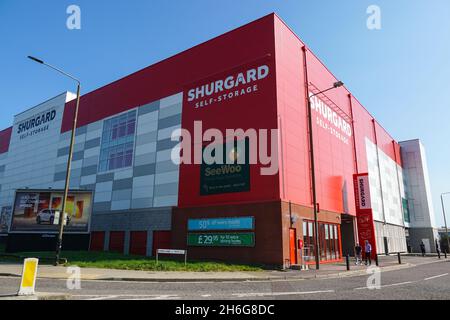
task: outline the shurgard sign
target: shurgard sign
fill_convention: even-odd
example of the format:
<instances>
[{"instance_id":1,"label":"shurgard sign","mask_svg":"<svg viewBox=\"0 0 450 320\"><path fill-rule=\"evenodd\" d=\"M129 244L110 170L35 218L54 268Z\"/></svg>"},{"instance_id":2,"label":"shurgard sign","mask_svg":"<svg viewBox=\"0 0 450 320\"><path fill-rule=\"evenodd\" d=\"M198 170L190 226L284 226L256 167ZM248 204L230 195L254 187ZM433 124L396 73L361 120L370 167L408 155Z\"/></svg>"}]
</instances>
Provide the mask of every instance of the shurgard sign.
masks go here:
<instances>
[{"instance_id":1,"label":"shurgard sign","mask_svg":"<svg viewBox=\"0 0 450 320\"><path fill-rule=\"evenodd\" d=\"M204 196L227 193L242 192L246 192L250 191L250 175L249 152L249 140L247 139L242 142L237 141L223 145L223 161L219 163L206 164L204 157L201 167L200 180L200 195ZM210 153L214 157L216 156L214 150ZM203 150L203 154L205 155L206 146Z\"/></svg>"},{"instance_id":2,"label":"shurgard sign","mask_svg":"<svg viewBox=\"0 0 450 320\"><path fill-rule=\"evenodd\" d=\"M255 238L254 233L223 233L219 234L188 234L188 246L219 247L254 247L255 243Z\"/></svg>"},{"instance_id":3,"label":"shurgard sign","mask_svg":"<svg viewBox=\"0 0 450 320\"><path fill-rule=\"evenodd\" d=\"M356 209L358 228L358 233L360 245L364 248L365 241L369 241L372 246L372 254L374 258L377 252L376 245L376 237L372 209L370 193L369 175L366 173L362 174L358 174L354 175L354 186Z\"/></svg>"}]
</instances>

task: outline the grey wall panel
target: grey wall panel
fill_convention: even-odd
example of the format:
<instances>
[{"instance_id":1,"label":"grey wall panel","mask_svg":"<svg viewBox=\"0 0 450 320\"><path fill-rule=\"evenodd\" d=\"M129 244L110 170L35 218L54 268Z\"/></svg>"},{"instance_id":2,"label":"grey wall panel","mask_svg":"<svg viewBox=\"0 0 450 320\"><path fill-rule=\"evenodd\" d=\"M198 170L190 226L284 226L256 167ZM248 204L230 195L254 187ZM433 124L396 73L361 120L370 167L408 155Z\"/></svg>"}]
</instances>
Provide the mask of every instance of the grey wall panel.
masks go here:
<instances>
[{"instance_id":1,"label":"grey wall panel","mask_svg":"<svg viewBox=\"0 0 450 320\"><path fill-rule=\"evenodd\" d=\"M155 128L155 131L140 135L137 136L136 141L136 146L138 146L146 144L157 141L157 128Z\"/></svg>"},{"instance_id":2,"label":"grey wall panel","mask_svg":"<svg viewBox=\"0 0 450 320\"><path fill-rule=\"evenodd\" d=\"M160 130L166 128L167 128L182 124L181 123L181 115L173 115L175 116L168 117L160 120L159 123L159 128Z\"/></svg>"},{"instance_id":3,"label":"grey wall panel","mask_svg":"<svg viewBox=\"0 0 450 320\"><path fill-rule=\"evenodd\" d=\"M135 167L139 167L141 166L148 165L156 163L156 153L147 153L149 154L138 155L140 156L135 156Z\"/></svg>"},{"instance_id":4,"label":"grey wall panel","mask_svg":"<svg viewBox=\"0 0 450 320\"><path fill-rule=\"evenodd\" d=\"M163 196L178 195L178 183L171 183L169 184L164 184L156 185L154 191L154 196L157 197Z\"/></svg>"},{"instance_id":5,"label":"grey wall panel","mask_svg":"<svg viewBox=\"0 0 450 320\"><path fill-rule=\"evenodd\" d=\"M58 149L57 156L57 157L61 157L69 154L69 147L66 147Z\"/></svg>"},{"instance_id":6,"label":"grey wall panel","mask_svg":"<svg viewBox=\"0 0 450 320\"><path fill-rule=\"evenodd\" d=\"M120 190L132 189L133 181L133 179L132 178L129 178L125 179L117 180L113 181L113 191ZM130 198L128 199L131 199L131 195L130 193Z\"/></svg>"},{"instance_id":7,"label":"grey wall panel","mask_svg":"<svg viewBox=\"0 0 450 320\"><path fill-rule=\"evenodd\" d=\"M170 139L165 139L157 142L157 151L167 150L168 149L172 149L180 143L179 141L173 141Z\"/></svg>"},{"instance_id":8,"label":"grey wall panel","mask_svg":"<svg viewBox=\"0 0 450 320\"><path fill-rule=\"evenodd\" d=\"M152 112L153 112L159 109L160 103L159 101L156 101L143 106L138 109L138 114L139 116L142 115Z\"/></svg>"},{"instance_id":9,"label":"grey wall panel","mask_svg":"<svg viewBox=\"0 0 450 320\"><path fill-rule=\"evenodd\" d=\"M133 174L134 177L144 176L151 175L155 173L156 164L148 164L150 165L146 165L134 167Z\"/></svg>"},{"instance_id":10,"label":"grey wall panel","mask_svg":"<svg viewBox=\"0 0 450 320\"><path fill-rule=\"evenodd\" d=\"M78 128L77 128L75 132L75 135L78 136L79 136L86 133L87 131L87 126L83 126Z\"/></svg>"},{"instance_id":11,"label":"grey wall panel","mask_svg":"<svg viewBox=\"0 0 450 320\"><path fill-rule=\"evenodd\" d=\"M101 174L97 175L97 183L107 182L115 180L114 179L114 173L109 173L105 174Z\"/></svg>"},{"instance_id":12,"label":"grey wall panel","mask_svg":"<svg viewBox=\"0 0 450 320\"><path fill-rule=\"evenodd\" d=\"M97 173L97 165L91 165L93 166L83 167L81 170L81 176L86 176L93 175Z\"/></svg>"},{"instance_id":13,"label":"grey wall panel","mask_svg":"<svg viewBox=\"0 0 450 320\"><path fill-rule=\"evenodd\" d=\"M96 139L92 139L88 141L86 141L85 146L86 151L88 149L94 148L100 146L100 144L101 138L94 138Z\"/></svg>"}]
</instances>

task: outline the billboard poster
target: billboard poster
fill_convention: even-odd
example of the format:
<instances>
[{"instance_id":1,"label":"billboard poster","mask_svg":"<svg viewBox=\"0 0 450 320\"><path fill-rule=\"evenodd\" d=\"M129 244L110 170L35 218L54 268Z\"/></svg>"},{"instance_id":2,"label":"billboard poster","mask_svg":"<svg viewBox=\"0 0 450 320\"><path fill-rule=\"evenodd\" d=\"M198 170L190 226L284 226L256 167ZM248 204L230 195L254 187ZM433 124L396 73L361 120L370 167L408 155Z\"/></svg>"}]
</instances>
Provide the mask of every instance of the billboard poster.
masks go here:
<instances>
[{"instance_id":1,"label":"billboard poster","mask_svg":"<svg viewBox=\"0 0 450 320\"><path fill-rule=\"evenodd\" d=\"M244 139L244 143L236 141L225 144L222 145L223 151L222 150L223 158L222 163L206 164L203 158L201 167L200 180L200 195L205 196L227 193L242 192L246 192L250 191L250 182L249 139ZM216 157L215 153L218 150L212 150L211 153L212 157ZM203 147L203 154L205 154L205 149L210 147Z\"/></svg>"},{"instance_id":2,"label":"billboard poster","mask_svg":"<svg viewBox=\"0 0 450 320\"><path fill-rule=\"evenodd\" d=\"M11 219L12 207L10 206L4 206L6 207L2 207L0 213L0 234L4 233L4 234L8 233L9 227L9 226Z\"/></svg>"},{"instance_id":3,"label":"billboard poster","mask_svg":"<svg viewBox=\"0 0 450 320\"><path fill-rule=\"evenodd\" d=\"M12 215L12 219L10 232L31 233L54 233L58 232L58 227L57 223L62 207L63 191L41 191L17 190ZM92 207L92 193L83 191L84 192L71 192L67 199L66 210L67 216L65 224L65 232L74 233L85 233L89 232L89 225Z\"/></svg>"},{"instance_id":4,"label":"billboard poster","mask_svg":"<svg viewBox=\"0 0 450 320\"><path fill-rule=\"evenodd\" d=\"M368 240L372 247L372 253L373 259L377 253L376 240L375 227L373 219L373 215L371 202L370 191L369 176L367 172L363 174L354 174L354 183L355 201L356 207L357 223L359 242L363 249L364 250L365 241Z\"/></svg>"}]
</instances>

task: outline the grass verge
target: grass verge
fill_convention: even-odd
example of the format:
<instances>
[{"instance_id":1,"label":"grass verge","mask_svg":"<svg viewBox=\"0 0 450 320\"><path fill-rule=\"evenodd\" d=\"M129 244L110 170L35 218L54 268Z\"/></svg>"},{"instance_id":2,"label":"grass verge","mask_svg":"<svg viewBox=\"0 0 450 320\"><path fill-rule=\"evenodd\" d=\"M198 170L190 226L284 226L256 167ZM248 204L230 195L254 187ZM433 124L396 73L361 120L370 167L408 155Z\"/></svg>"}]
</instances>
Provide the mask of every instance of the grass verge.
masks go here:
<instances>
[{"instance_id":1,"label":"grass verge","mask_svg":"<svg viewBox=\"0 0 450 320\"><path fill-rule=\"evenodd\" d=\"M180 271L203 272L219 272L258 271L263 271L265 266L236 264L222 262L206 261L196 261L188 260L186 267L183 261L165 259L161 259L157 265L155 258L144 257L140 256L124 255L116 253L106 252L74 252L68 251L61 254L61 257L68 259L67 266L73 266L97 268L117 269L124 270L159 271ZM21 253L16 256L1 256L0 261L18 261L28 257L35 257L39 258L42 264L51 264L54 258L54 253L50 252L31 252L27 253Z\"/></svg>"}]
</instances>

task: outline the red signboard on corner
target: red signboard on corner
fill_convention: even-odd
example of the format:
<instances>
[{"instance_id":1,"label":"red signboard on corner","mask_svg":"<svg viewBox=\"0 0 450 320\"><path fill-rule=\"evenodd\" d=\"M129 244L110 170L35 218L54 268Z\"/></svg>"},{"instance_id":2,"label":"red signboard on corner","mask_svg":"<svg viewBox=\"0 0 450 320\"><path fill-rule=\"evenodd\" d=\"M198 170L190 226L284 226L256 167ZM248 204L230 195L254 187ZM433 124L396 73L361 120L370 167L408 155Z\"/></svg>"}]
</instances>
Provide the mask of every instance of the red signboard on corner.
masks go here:
<instances>
[{"instance_id":1,"label":"red signboard on corner","mask_svg":"<svg viewBox=\"0 0 450 320\"><path fill-rule=\"evenodd\" d=\"M368 172L363 174L357 174L353 175L354 181L355 200L357 217L358 231L359 242L364 251L365 248L365 243L367 239L372 246L372 257L374 258L376 254L377 250L376 245L376 237L372 209L370 192L369 177Z\"/></svg>"}]
</instances>

